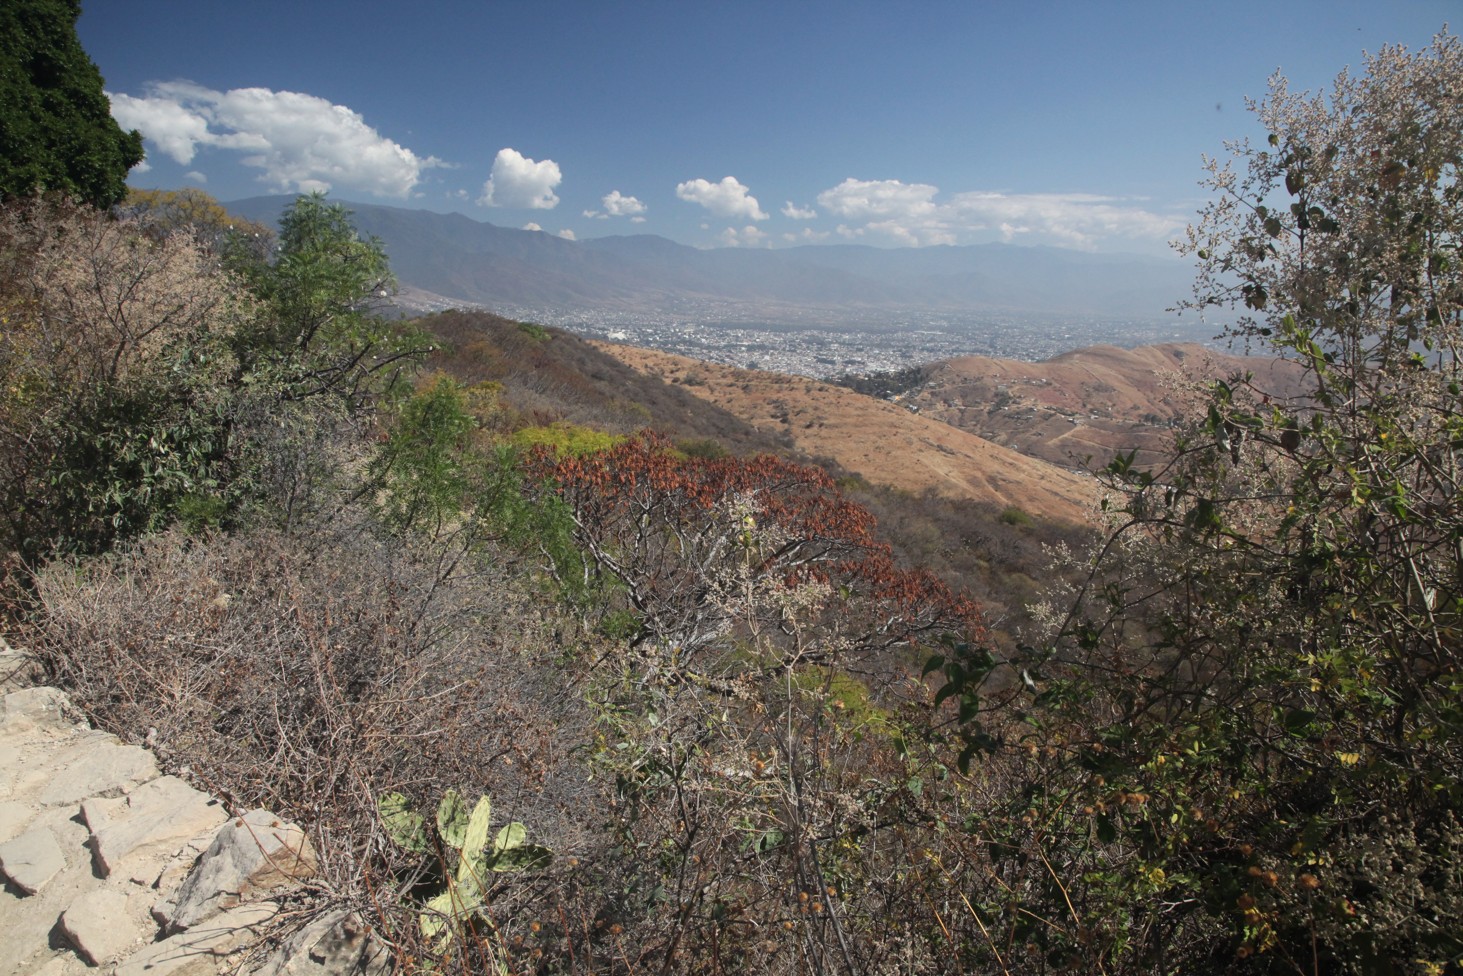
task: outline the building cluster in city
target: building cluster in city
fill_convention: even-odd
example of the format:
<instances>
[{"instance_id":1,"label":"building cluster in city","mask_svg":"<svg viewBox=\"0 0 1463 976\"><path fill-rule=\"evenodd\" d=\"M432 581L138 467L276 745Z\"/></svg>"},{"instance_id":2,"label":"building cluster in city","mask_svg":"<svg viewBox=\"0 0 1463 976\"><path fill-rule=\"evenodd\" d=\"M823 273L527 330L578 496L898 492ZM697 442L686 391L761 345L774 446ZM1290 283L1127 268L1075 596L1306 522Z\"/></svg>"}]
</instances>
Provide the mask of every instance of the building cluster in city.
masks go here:
<instances>
[{"instance_id":1,"label":"building cluster in city","mask_svg":"<svg viewBox=\"0 0 1463 976\"><path fill-rule=\"evenodd\" d=\"M1078 348L1106 343L1126 347L1165 342L1209 342L1220 328L1191 318L1146 319L1087 318L1011 312L982 313L872 309L851 313L847 309L826 310L686 301L672 311L495 307L493 311L515 319L557 326L584 336L655 349L715 363L820 378L891 371L959 356L976 355L1035 362Z\"/></svg>"}]
</instances>

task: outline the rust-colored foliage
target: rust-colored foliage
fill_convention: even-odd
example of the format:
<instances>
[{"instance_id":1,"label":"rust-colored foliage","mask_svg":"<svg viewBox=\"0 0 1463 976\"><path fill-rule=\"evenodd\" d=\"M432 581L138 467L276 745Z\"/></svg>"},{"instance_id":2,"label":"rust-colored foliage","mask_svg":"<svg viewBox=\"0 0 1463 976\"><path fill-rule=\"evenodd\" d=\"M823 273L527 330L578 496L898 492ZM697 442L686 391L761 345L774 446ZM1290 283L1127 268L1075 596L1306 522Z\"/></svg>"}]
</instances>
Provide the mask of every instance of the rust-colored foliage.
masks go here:
<instances>
[{"instance_id":1,"label":"rust-colored foliage","mask_svg":"<svg viewBox=\"0 0 1463 976\"><path fill-rule=\"evenodd\" d=\"M570 508L578 539L598 569L621 582L642 623L641 641L656 641L675 649L682 660L725 637L746 620L772 625L786 637L809 620L792 621L787 596L806 584L821 584L829 596L811 616L838 629L844 647L866 650L907 643L926 633L956 632L970 639L982 636L978 608L929 573L898 567L888 546L876 540L873 515L842 495L826 472L769 455L746 458L684 457L656 434L633 437L608 450L585 456L562 456L540 448L527 460L528 477L556 493Z\"/></svg>"}]
</instances>

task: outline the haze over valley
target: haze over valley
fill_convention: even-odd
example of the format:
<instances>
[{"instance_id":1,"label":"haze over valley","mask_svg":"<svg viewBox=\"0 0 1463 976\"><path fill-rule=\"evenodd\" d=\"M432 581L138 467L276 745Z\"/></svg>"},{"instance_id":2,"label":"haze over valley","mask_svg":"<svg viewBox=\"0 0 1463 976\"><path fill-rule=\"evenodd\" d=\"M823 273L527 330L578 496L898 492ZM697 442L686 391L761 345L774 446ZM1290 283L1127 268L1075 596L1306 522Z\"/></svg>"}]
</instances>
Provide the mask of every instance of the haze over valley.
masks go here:
<instances>
[{"instance_id":1,"label":"haze over valley","mask_svg":"<svg viewBox=\"0 0 1463 976\"><path fill-rule=\"evenodd\" d=\"M1083 346L1106 344L1128 347L1159 342L1206 342L1220 330L1218 324L1168 311L1187 295L1192 272L1179 258L1103 254L1006 244L893 249L858 245L817 245L774 250L698 249L649 235L569 241L543 232L502 227L463 216L348 202L360 232L382 240L401 288L395 302L407 314L461 307L486 309L515 319L559 326L585 336L652 348L727 365L819 377L892 370L967 354L1035 361ZM230 202L229 210L271 227L292 197L265 197Z\"/></svg>"}]
</instances>

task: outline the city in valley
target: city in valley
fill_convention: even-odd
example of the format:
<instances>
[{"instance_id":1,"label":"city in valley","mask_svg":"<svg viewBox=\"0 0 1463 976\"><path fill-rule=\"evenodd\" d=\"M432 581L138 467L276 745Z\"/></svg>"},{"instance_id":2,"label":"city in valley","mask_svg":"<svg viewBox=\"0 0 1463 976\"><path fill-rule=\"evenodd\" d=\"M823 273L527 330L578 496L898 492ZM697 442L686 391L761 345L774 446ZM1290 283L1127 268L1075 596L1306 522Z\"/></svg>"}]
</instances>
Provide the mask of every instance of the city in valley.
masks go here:
<instances>
[{"instance_id":1,"label":"city in valley","mask_svg":"<svg viewBox=\"0 0 1463 976\"><path fill-rule=\"evenodd\" d=\"M667 309L619 310L513 306L494 306L493 311L513 319L560 327L587 337L655 349L714 363L819 378L890 371L959 356L975 355L1035 362L1081 347L1107 343L1126 348L1164 342L1213 343L1223 326L1194 316L1141 317L1079 316L1010 311L975 312L913 309L825 309L684 299Z\"/></svg>"}]
</instances>

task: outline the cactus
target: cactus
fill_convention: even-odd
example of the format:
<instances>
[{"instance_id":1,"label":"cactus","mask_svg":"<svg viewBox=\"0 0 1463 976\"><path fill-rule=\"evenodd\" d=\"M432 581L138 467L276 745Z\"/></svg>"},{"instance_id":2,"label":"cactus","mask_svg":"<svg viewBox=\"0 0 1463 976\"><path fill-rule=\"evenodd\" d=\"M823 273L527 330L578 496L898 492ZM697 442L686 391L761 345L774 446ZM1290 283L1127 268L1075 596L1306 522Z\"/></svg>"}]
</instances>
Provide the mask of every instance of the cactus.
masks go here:
<instances>
[{"instance_id":1,"label":"cactus","mask_svg":"<svg viewBox=\"0 0 1463 976\"><path fill-rule=\"evenodd\" d=\"M470 929L484 915L487 874L524 870L545 866L553 855L546 847L526 843L527 832L523 823L509 822L490 839L491 798L482 795L470 813L463 798L454 790L447 791L438 806L435 824L440 847L435 849L425 816L411 809L410 802L400 793L387 793L377 802L382 824L392 841L408 852L426 855L439 854L443 859L444 889L424 903L418 919L422 934L442 950L456 934Z\"/></svg>"}]
</instances>

